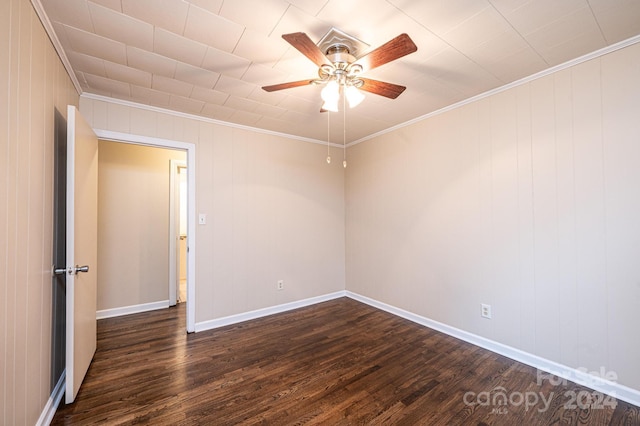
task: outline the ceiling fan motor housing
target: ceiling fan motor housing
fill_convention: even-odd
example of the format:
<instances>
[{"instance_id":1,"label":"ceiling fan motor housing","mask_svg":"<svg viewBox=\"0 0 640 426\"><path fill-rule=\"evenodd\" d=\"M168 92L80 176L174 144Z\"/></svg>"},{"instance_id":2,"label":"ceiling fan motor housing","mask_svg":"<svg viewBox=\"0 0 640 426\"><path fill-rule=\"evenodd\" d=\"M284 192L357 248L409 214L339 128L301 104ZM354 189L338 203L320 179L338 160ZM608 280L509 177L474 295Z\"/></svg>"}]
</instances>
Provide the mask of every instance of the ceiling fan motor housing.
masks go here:
<instances>
[{"instance_id":1,"label":"ceiling fan motor housing","mask_svg":"<svg viewBox=\"0 0 640 426\"><path fill-rule=\"evenodd\" d=\"M331 61L332 65L324 64L319 69L319 75L321 80L317 82L318 84L325 83L334 78L340 86L355 86L357 89L363 85L363 81L355 77L362 71L362 67L358 64L353 63L357 60L350 52L349 46L341 43L337 43L328 47L325 54L327 58Z\"/></svg>"},{"instance_id":2,"label":"ceiling fan motor housing","mask_svg":"<svg viewBox=\"0 0 640 426\"><path fill-rule=\"evenodd\" d=\"M349 47L343 44L336 44L331 46L326 50L326 54L327 58L331 61L336 69L346 69L351 63L355 62L356 58L350 54Z\"/></svg>"}]
</instances>

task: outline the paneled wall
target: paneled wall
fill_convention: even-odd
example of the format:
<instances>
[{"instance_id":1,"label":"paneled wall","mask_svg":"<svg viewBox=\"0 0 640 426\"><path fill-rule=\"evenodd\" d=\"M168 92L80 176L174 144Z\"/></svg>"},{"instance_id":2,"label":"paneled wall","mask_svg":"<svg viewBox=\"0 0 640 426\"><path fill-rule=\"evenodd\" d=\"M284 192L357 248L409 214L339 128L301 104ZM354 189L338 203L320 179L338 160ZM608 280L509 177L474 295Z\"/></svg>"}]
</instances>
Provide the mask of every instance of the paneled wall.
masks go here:
<instances>
[{"instance_id":1,"label":"paneled wall","mask_svg":"<svg viewBox=\"0 0 640 426\"><path fill-rule=\"evenodd\" d=\"M207 224L196 226L196 323L344 290L344 170L339 162L327 166L325 146L256 132L83 97L80 101L80 111L95 128L196 144L196 211L207 214ZM284 280L284 290L275 290L279 279Z\"/></svg>"},{"instance_id":2,"label":"paneled wall","mask_svg":"<svg viewBox=\"0 0 640 426\"><path fill-rule=\"evenodd\" d=\"M169 268L170 160L186 161L186 152L182 151L104 141L99 141L98 248L98 311L169 300Z\"/></svg>"},{"instance_id":3,"label":"paneled wall","mask_svg":"<svg viewBox=\"0 0 640 426\"><path fill-rule=\"evenodd\" d=\"M346 179L347 289L374 299L574 368L615 372L619 383L640 390L640 340L636 338L640 315L640 225L640 43L624 49L525 84L352 147ZM480 303L492 304L493 320L480 317Z\"/></svg>"},{"instance_id":4,"label":"paneled wall","mask_svg":"<svg viewBox=\"0 0 640 426\"><path fill-rule=\"evenodd\" d=\"M56 110L65 117L67 104L77 105L78 96L29 1L25 0L3 0L0 4L0 378L0 425L32 425L36 423L52 391L51 345L52 315L52 280L51 276L53 220L54 119Z\"/></svg>"}]
</instances>

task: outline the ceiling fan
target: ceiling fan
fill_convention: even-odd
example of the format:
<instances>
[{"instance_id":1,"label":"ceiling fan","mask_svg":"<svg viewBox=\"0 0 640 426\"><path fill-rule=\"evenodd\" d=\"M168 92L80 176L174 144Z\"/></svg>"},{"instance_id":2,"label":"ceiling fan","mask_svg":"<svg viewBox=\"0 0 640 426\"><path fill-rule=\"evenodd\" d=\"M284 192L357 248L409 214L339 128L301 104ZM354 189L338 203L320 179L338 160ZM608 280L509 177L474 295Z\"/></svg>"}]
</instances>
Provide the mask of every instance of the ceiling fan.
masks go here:
<instances>
[{"instance_id":1,"label":"ceiling fan","mask_svg":"<svg viewBox=\"0 0 640 426\"><path fill-rule=\"evenodd\" d=\"M397 98L407 87L396 84L365 78L361 74L402 57L416 51L417 47L408 35L403 33L375 49L357 58L354 55L363 43L333 28L322 40L329 40L329 43L318 43L324 48L318 47L305 33L301 32L281 35L285 40L318 66L318 78L302 80L261 87L266 91L270 92L313 84L327 84L321 93L324 102L321 112L328 110L338 111L337 103L341 88L352 107L364 97L357 89L372 93L392 99Z\"/></svg>"}]
</instances>

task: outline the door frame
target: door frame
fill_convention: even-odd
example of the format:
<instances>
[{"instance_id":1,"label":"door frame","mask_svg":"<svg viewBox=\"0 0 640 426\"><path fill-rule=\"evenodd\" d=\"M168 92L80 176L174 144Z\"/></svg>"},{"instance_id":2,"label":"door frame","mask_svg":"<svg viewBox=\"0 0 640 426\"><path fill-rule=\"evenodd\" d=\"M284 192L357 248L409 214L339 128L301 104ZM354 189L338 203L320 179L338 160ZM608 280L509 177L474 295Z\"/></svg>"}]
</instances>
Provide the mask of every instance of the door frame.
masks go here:
<instances>
[{"instance_id":1,"label":"door frame","mask_svg":"<svg viewBox=\"0 0 640 426\"><path fill-rule=\"evenodd\" d=\"M177 252L178 248L179 226L175 226L179 221L179 215L176 215L176 210L180 208L180 199L176 198L176 193L180 186L179 177L179 169L182 168L188 169L186 161L170 159L170 180L169 189L170 193L169 204L170 213L169 220L169 305L174 307L177 303L177 297L179 277L180 271L177 265L178 260Z\"/></svg>"},{"instance_id":2,"label":"door frame","mask_svg":"<svg viewBox=\"0 0 640 426\"><path fill-rule=\"evenodd\" d=\"M155 147L182 150L187 152L187 216L188 220L187 229L187 290L186 313L186 331L189 333L195 332L195 307L196 295L195 287L196 265L196 182L195 178L196 174L196 145L192 143L171 140L145 136L99 129L93 129L100 140L127 143L131 144Z\"/></svg>"}]
</instances>

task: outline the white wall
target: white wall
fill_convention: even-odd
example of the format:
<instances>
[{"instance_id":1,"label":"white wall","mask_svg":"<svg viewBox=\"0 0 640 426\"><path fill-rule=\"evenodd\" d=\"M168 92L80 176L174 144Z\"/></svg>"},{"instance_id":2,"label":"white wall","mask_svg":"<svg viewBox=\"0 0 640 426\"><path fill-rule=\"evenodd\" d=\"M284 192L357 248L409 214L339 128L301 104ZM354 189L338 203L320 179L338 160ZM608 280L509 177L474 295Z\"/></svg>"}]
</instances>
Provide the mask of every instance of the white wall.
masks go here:
<instances>
[{"instance_id":1,"label":"white wall","mask_svg":"<svg viewBox=\"0 0 640 426\"><path fill-rule=\"evenodd\" d=\"M344 172L341 164L326 165L326 147L319 145L227 126L81 97L80 110L94 128L192 143L196 145L196 211L207 214L207 225L197 226L196 285L196 323L344 290ZM279 279L284 280L285 289L277 292L276 284Z\"/></svg>"},{"instance_id":2,"label":"white wall","mask_svg":"<svg viewBox=\"0 0 640 426\"><path fill-rule=\"evenodd\" d=\"M182 151L105 141L99 141L98 204L98 293L97 310L104 310L169 300L169 231L170 159L186 161L186 153Z\"/></svg>"},{"instance_id":3,"label":"white wall","mask_svg":"<svg viewBox=\"0 0 640 426\"><path fill-rule=\"evenodd\" d=\"M55 114L56 110L65 118L67 104L77 105L78 96L39 20L28 0L2 0L0 4L0 425L35 424L51 395L53 376L51 354L52 307L53 207Z\"/></svg>"},{"instance_id":4,"label":"white wall","mask_svg":"<svg viewBox=\"0 0 640 426\"><path fill-rule=\"evenodd\" d=\"M635 45L461 107L350 148L346 182L346 229L347 289L368 297L475 334L575 368L617 372L621 384L640 390L640 341L637 330L640 319L640 225L640 44ZM493 320L480 318L480 303L492 304Z\"/></svg>"}]
</instances>

